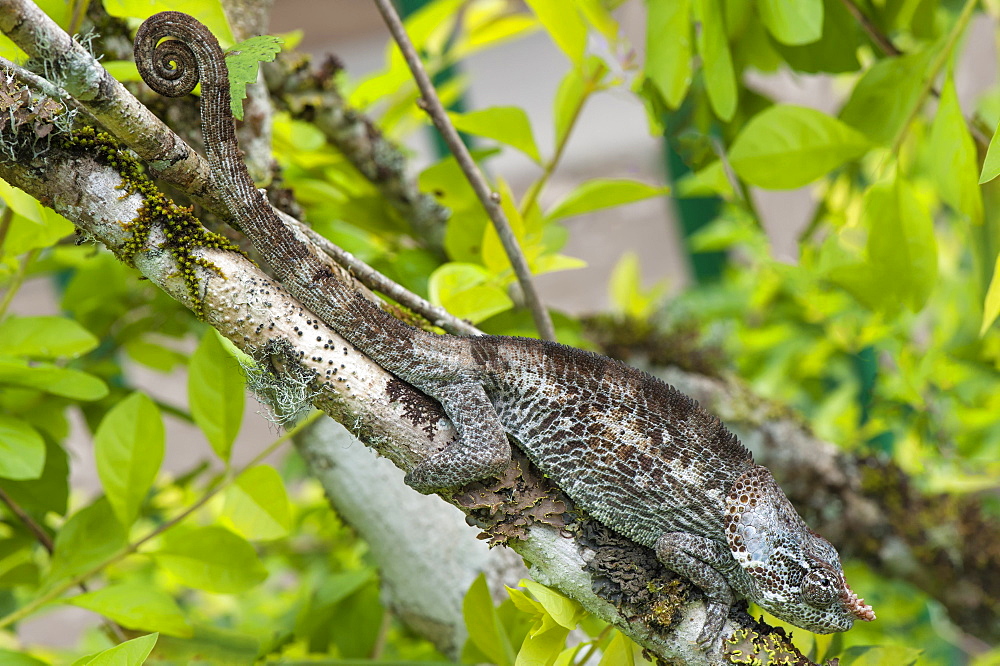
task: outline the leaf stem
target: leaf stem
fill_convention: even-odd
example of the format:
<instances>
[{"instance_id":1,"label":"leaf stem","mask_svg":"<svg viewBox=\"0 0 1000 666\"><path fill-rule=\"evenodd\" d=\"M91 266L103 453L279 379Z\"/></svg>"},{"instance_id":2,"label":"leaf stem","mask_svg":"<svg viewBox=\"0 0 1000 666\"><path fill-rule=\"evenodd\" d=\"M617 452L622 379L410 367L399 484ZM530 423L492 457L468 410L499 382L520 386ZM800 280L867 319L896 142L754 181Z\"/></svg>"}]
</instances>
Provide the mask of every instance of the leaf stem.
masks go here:
<instances>
[{"instance_id":1,"label":"leaf stem","mask_svg":"<svg viewBox=\"0 0 1000 666\"><path fill-rule=\"evenodd\" d=\"M423 107L441 134L486 211L498 234L521 288L539 334L544 340L555 340L555 333L550 316L539 298L527 262L501 206L498 194L493 192L450 121L397 12L389 0L374 0L376 5L410 69L422 97L418 103Z\"/></svg>"},{"instance_id":2,"label":"leaf stem","mask_svg":"<svg viewBox=\"0 0 1000 666\"><path fill-rule=\"evenodd\" d=\"M934 82L941 70L948 60L959 38L967 26L977 4L979 0L967 0L940 50L932 63L917 99L906 120L900 130L893 143L891 154L898 155L901 145L907 134L910 126L923 106L928 95L935 91Z\"/></svg>"},{"instance_id":3,"label":"leaf stem","mask_svg":"<svg viewBox=\"0 0 1000 666\"><path fill-rule=\"evenodd\" d=\"M596 85L606 71L603 65L593 69L590 77L585 80L585 91L572 111L565 131L557 144L553 155L544 166L542 175L530 187L521 204L520 213L522 217L526 217L528 213L536 203L542 191L561 160L569 138L587 100L596 90Z\"/></svg>"},{"instance_id":4,"label":"leaf stem","mask_svg":"<svg viewBox=\"0 0 1000 666\"><path fill-rule=\"evenodd\" d=\"M13 211L8 204L0 214L0 257L3 257L3 248L13 217Z\"/></svg>"},{"instance_id":5,"label":"leaf stem","mask_svg":"<svg viewBox=\"0 0 1000 666\"><path fill-rule=\"evenodd\" d=\"M229 471L221 481L190 506L172 519L161 524L139 539L125 546L88 570L71 578L20 608L4 617L0 618L0 628L6 627L27 617L46 604L57 599L70 589L85 582L89 578L99 573L106 567L138 551L141 546L181 522L203 506L216 495L231 484L249 469L257 465L274 451L325 413L315 409L311 414L279 437L237 472Z\"/></svg>"},{"instance_id":6,"label":"leaf stem","mask_svg":"<svg viewBox=\"0 0 1000 666\"><path fill-rule=\"evenodd\" d=\"M39 249L35 248L27 252L24 256L18 269L13 276L9 285L0 302L0 320L3 319L14 297L22 285L27 272L27 268L39 253Z\"/></svg>"}]
</instances>

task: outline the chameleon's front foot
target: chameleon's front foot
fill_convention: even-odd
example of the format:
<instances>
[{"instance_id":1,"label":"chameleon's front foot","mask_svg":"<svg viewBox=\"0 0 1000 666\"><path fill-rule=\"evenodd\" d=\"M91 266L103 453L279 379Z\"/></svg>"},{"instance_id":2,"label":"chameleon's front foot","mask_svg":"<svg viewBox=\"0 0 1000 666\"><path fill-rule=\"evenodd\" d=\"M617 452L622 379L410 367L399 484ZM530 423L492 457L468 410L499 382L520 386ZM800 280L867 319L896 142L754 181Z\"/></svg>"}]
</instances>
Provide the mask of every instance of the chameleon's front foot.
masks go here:
<instances>
[{"instance_id":1,"label":"chameleon's front foot","mask_svg":"<svg viewBox=\"0 0 1000 666\"><path fill-rule=\"evenodd\" d=\"M732 589L720 570L724 570L732 558L727 547L714 540L698 535L679 532L661 534L655 545L656 556L665 566L687 578L706 594L706 619L697 639L698 646L706 651L722 644L724 626L735 597Z\"/></svg>"},{"instance_id":2,"label":"chameleon's front foot","mask_svg":"<svg viewBox=\"0 0 1000 666\"><path fill-rule=\"evenodd\" d=\"M419 387L439 401L455 427L458 437L444 449L420 462L406 476L405 483L424 495L459 487L475 481L501 474L511 461L511 447L493 406L480 385L469 380Z\"/></svg>"},{"instance_id":3,"label":"chameleon's front foot","mask_svg":"<svg viewBox=\"0 0 1000 666\"><path fill-rule=\"evenodd\" d=\"M496 451L464 446L457 442L447 448L421 462L406 475L404 482L422 494L427 494L456 488L478 480L500 475L510 462L510 449Z\"/></svg>"}]
</instances>

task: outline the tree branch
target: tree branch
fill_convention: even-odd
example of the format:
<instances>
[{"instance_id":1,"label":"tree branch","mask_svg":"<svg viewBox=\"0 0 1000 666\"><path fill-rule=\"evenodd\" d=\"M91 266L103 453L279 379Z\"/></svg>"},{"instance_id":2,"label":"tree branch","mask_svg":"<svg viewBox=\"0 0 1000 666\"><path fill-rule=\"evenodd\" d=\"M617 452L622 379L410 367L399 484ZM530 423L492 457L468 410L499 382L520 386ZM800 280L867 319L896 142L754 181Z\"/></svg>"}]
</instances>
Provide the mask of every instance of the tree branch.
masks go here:
<instances>
[{"instance_id":1,"label":"tree branch","mask_svg":"<svg viewBox=\"0 0 1000 666\"><path fill-rule=\"evenodd\" d=\"M497 232L522 291L526 303L532 315L536 328L543 339L555 341L556 337L551 320L536 291L528 264L500 204L499 195L492 191L451 122L395 9L389 0L374 0L412 73L422 97L423 106L438 129L486 211Z\"/></svg>"},{"instance_id":2,"label":"tree branch","mask_svg":"<svg viewBox=\"0 0 1000 666\"><path fill-rule=\"evenodd\" d=\"M405 171L406 158L392 142L386 139L370 118L348 107L335 85L335 74L341 65L331 57L315 72L304 59L279 58L273 65L264 68L267 84L274 100L294 117L313 123L326 137L379 191L388 202L408 220L418 237L443 258L444 228L450 212L431 196L420 191L415 182Z\"/></svg>"}]
</instances>

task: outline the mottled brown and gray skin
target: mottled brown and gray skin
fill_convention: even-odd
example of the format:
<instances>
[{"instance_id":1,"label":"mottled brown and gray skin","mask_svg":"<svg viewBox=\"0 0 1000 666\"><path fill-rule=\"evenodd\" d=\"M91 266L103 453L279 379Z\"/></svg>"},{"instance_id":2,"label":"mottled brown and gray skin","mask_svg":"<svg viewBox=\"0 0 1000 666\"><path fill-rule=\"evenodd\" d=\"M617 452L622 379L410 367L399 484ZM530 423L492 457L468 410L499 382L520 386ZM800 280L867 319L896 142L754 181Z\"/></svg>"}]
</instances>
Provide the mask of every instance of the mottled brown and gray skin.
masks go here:
<instances>
[{"instance_id":1,"label":"mottled brown and gray skin","mask_svg":"<svg viewBox=\"0 0 1000 666\"><path fill-rule=\"evenodd\" d=\"M766 469L755 465L750 454L718 420L673 388L641 372L607 358L565 346L528 339L490 336L471 338L436 335L415 329L389 316L331 274L283 224L248 177L236 142L224 56L212 33L185 13L165 12L149 18L140 28L135 43L136 62L147 85L164 95L185 95L201 80L202 131L214 177L234 218L285 286L309 308L382 367L439 401L456 428L458 436L446 449L415 466L405 481L422 493L449 490L502 472L511 460L509 437L584 510L606 525L652 549L666 566L687 577L707 594L709 614L698 641L706 646L718 641L726 615L736 596L747 598L786 621L818 633L847 630L855 619L874 620L874 613L846 586L836 549L804 524Z\"/></svg>"}]
</instances>

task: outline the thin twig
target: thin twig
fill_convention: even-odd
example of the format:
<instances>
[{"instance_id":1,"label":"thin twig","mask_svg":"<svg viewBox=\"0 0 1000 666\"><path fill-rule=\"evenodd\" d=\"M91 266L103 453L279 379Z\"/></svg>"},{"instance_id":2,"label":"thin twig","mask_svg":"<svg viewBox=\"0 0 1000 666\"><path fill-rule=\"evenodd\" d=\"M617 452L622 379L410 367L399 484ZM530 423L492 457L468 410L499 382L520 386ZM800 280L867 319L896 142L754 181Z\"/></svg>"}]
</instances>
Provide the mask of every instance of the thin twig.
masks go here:
<instances>
[{"instance_id":1,"label":"thin twig","mask_svg":"<svg viewBox=\"0 0 1000 666\"><path fill-rule=\"evenodd\" d=\"M884 54L893 57L903 56L907 54L896 46L889 36L881 31L861 9L851 0L842 0L842 3L863 29ZM978 117L972 116L966 120L969 131L982 151L985 151L990 142L992 132L982 124ZM929 92L936 98L940 98L940 90L932 85Z\"/></svg>"},{"instance_id":2,"label":"thin twig","mask_svg":"<svg viewBox=\"0 0 1000 666\"><path fill-rule=\"evenodd\" d=\"M867 16L861 10L852 0L841 0L847 10L855 19L872 40L886 55L895 56L903 55L903 53L891 40L888 36L881 32Z\"/></svg>"},{"instance_id":3,"label":"thin twig","mask_svg":"<svg viewBox=\"0 0 1000 666\"><path fill-rule=\"evenodd\" d=\"M422 105L443 137L470 184L483 205L498 234L522 290L525 301L532 315L536 327L542 339L555 340L555 332L549 315L538 297L527 262L500 204L498 194L492 191L451 122L395 9L389 0L374 0L389 30L400 49L408 65L422 96Z\"/></svg>"},{"instance_id":4,"label":"thin twig","mask_svg":"<svg viewBox=\"0 0 1000 666\"><path fill-rule=\"evenodd\" d=\"M892 154L897 154L907 133L907 129L920 111L928 95L934 90L934 80L947 62L959 38L967 26L978 0L967 0L950 31L940 52L931 64L927 78L910 113L901 128L892 145Z\"/></svg>"},{"instance_id":5,"label":"thin twig","mask_svg":"<svg viewBox=\"0 0 1000 666\"><path fill-rule=\"evenodd\" d=\"M54 542L45 530L16 502L0 487L0 502L3 502L9 509L25 526L34 535L36 540L43 546L50 555L54 552Z\"/></svg>"}]
</instances>

